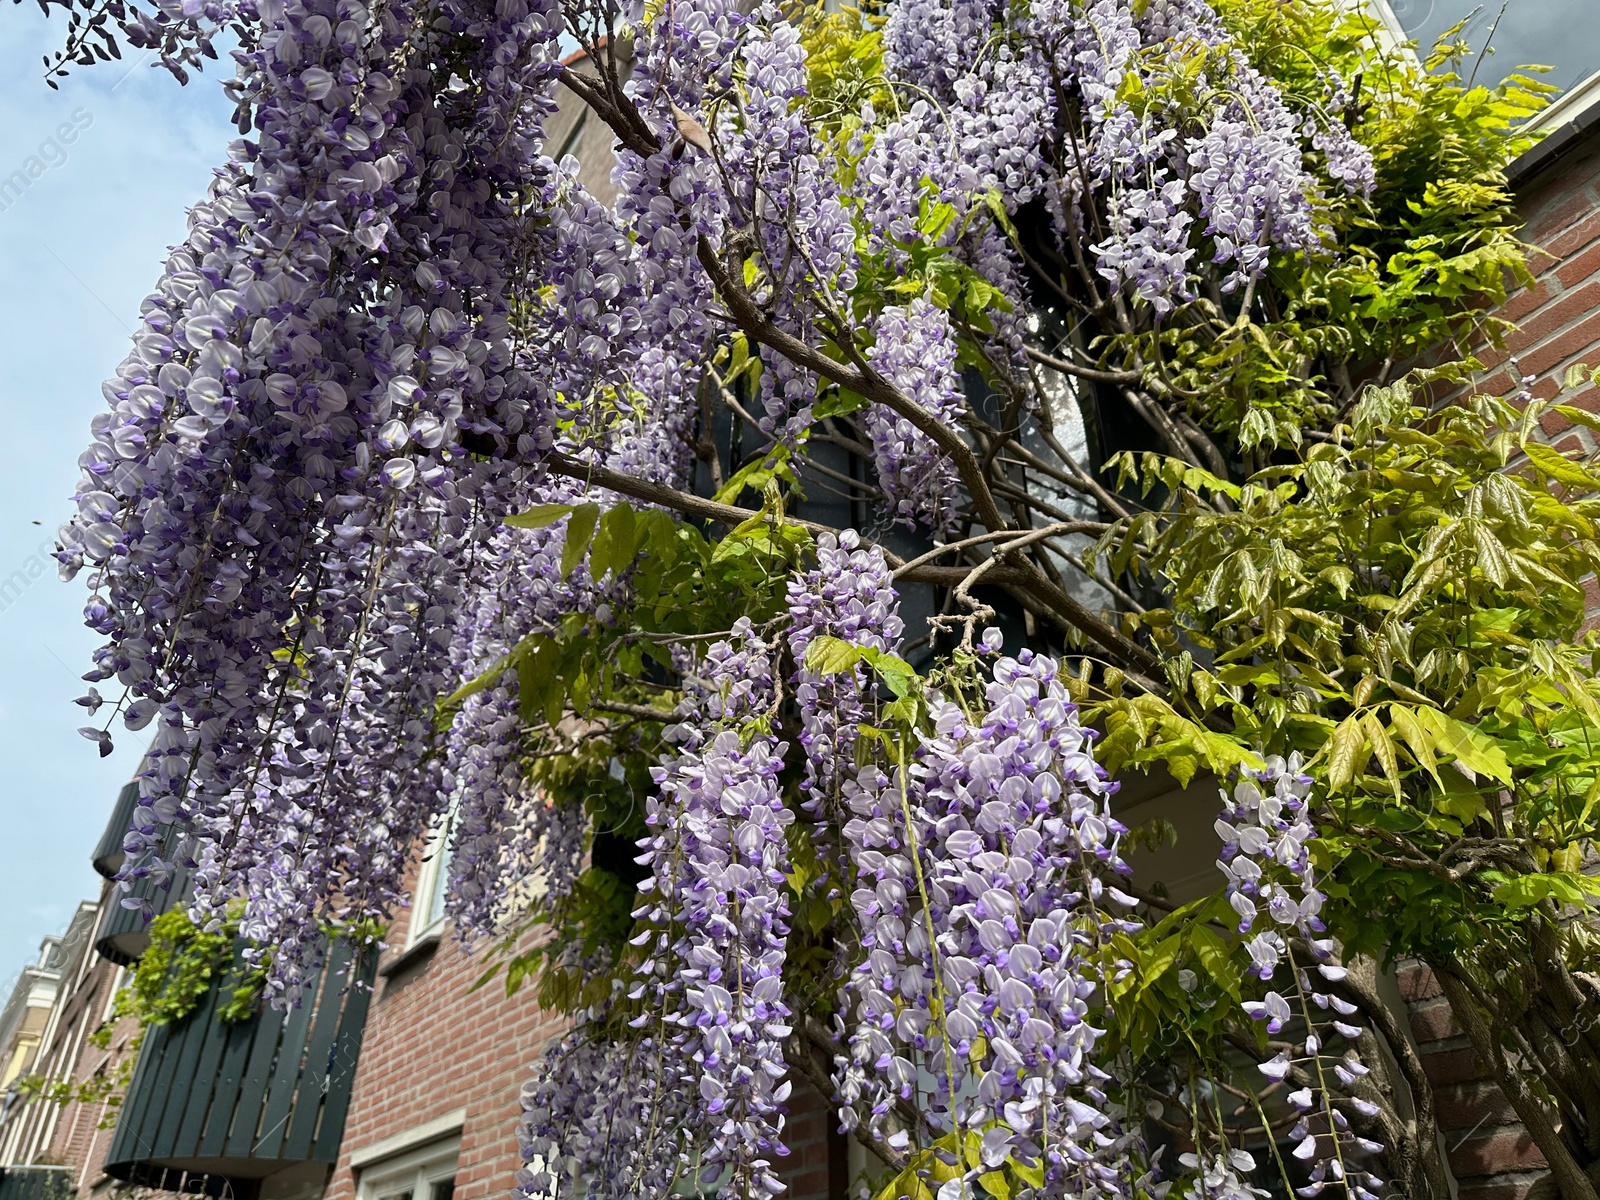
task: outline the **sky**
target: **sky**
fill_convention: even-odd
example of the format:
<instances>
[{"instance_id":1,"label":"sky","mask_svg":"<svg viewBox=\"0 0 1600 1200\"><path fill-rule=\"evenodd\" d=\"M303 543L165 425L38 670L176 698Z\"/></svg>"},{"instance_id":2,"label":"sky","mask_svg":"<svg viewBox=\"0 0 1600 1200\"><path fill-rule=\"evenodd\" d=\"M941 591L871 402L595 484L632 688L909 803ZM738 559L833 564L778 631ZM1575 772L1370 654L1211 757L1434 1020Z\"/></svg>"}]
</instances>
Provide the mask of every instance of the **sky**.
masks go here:
<instances>
[{"instance_id":1,"label":"sky","mask_svg":"<svg viewBox=\"0 0 1600 1200\"><path fill-rule=\"evenodd\" d=\"M0 420L6 432L0 476L0 761L7 763L0 786L0 983L34 958L41 937L62 931L80 900L98 897L98 880L88 863L119 786L135 771L145 735L121 731L115 754L103 760L75 728L86 722L72 700L88 686L80 680L97 640L81 623L84 583L61 583L49 554L56 528L68 515L90 419L102 406L100 385L122 358L141 303L158 277L167 246L183 238L188 207L203 194L232 137L231 108L220 91L221 63L186 87L136 56L73 71L54 93L44 84L42 58L64 35L61 9L48 21L35 5L0 2ZM38 176L20 196L3 190L6 177L32 166ZM70 145L58 130L71 125Z\"/></svg>"},{"instance_id":2,"label":"sky","mask_svg":"<svg viewBox=\"0 0 1600 1200\"><path fill-rule=\"evenodd\" d=\"M1478 72L1476 83L1494 83L1521 64L1538 64L1553 68L1544 80L1566 90L1600 68L1600 19L1596 19L1597 0L1462 0L1389 0L1390 7L1405 30L1425 47L1459 20L1471 19L1464 36L1479 50L1487 43L1493 28L1493 54Z\"/></svg>"}]
</instances>

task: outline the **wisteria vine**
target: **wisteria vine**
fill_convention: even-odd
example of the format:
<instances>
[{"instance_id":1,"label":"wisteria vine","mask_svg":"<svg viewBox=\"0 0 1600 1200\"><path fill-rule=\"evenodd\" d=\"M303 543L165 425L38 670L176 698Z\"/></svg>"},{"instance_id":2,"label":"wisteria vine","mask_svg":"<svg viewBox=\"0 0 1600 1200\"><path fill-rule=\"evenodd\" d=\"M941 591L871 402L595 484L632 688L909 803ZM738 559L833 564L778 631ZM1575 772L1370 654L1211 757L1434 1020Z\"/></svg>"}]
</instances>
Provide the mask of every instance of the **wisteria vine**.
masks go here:
<instances>
[{"instance_id":1,"label":"wisteria vine","mask_svg":"<svg viewBox=\"0 0 1600 1200\"><path fill-rule=\"evenodd\" d=\"M1159 359L1161 336L1187 322L1248 316L1273 267L1328 258L1336 214L1375 190L1374 158L1351 130L1355 91L1330 67L1313 105L1264 74L1204 0L897 0L841 67L821 30L837 16L712 0L614 7L574 0L235 0L128 12L123 32L182 73L228 24L247 31L235 58L239 139L169 260L97 419L59 561L89 579L88 623L99 635L83 733L108 753L113 723L151 732L122 880L131 906L185 863L201 918L234 915L281 1003L294 1003L335 936L390 919L431 830L449 839L448 915L471 948L518 939L523 913L603 907L627 935L549 958L574 978L573 1024L523 1095L523 1195L658 1196L692 1176L707 1194L767 1199L782 1193L786 1119L796 1086L817 1089L894 1178L936 1182L939 1196L1127 1197L1250 1195L1257 1158L1195 1114L1186 1151L1163 1161L1119 1019L1151 909L1134 893L1112 784L1076 705L1058 626L1116 658L1118 676L1155 693L1156 656L1059 582L1081 536L1104 528L1030 492L1031 471L1107 510L1126 512L1064 442L1040 370L1117 389L1176 452L1227 472L1198 407L1145 364L1088 366L1090 319ZM1276 1041L1261 1076L1294 1084L1290 1155L1307 1163L1303 1197L1334 1187L1378 1200L1357 1055L1329 1056L1325 1038L1358 1039L1310 865L1311 799L1298 763L1273 760L1237 785L1219 823L1228 896L1259 990L1239 1010ZM619 815L598 788L551 795L536 766L561 739L606 745L615 785L643 755L651 785ZM592 195L546 138L577 109L603 129L612 190ZM632 865L601 859L622 827L640 836ZM1044 301L1050 254L1079 274ZM1277 437L1264 417L1239 436L1246 450ZM937 615L906 600L926 584L941 589ZM1065 312L1075 333L1042 349Z\"/></svg>"}]
</instances>

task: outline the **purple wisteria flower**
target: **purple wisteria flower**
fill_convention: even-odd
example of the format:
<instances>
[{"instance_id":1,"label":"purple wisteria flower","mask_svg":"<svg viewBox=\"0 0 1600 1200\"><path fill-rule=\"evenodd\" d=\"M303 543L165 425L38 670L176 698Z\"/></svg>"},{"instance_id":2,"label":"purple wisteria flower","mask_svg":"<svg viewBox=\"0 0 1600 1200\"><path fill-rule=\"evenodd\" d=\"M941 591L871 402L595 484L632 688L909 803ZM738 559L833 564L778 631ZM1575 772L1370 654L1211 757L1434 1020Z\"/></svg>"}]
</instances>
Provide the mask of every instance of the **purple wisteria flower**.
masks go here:
<instances>
[{"instance_id":1,"label":"purple wisteria flower","mask_svg":"<svg viewBox=\"0 0 1600 1200\"><path fill-rule=\"evenodd\" d=\"M951 429L959 428L963 409L955 337L945 313L921 296L905 307L892 306L883 310L872 323L875 342L867 357L873 368L929 415ZM956 517L957 476L953 463L928 434L905 417L881 404L870 407L865 420L880 484L893 507L894 520L909 526L920 524L942 534L953 527Z\"/></svg>"},{"instance_id":2,"label":"purple wisteria flower","mask_svg":"<svg viewBox=\"0 0 1600 1200\"><path fill-rule=\"evenodd\" d=\"M1359 1200L1376 1200L1382 1185L1374 1174L1349 1158L1352 1150L1375 1154L1381 1146L1355 1133L1326 1081L1330 1074L1346 1087L1367 1073L1353 1044L1363 1031L1355 1022L1356 1006L1325 987L1345 977L1319 915L1326 898L1317 884L1308 844L1314 837L1309 799L1312 782L1295 754L1287 760L1272 755L1261 770L1248 771L1224 799L1223 813L1215 825L1224 845L1218 864L1228 880L1227 892L1252 961L1251 973L1270 986L1263 998L1243 1005L1251 1018L1264 1022L1268 1035L1278 1035L1296 1023L1304 1031L1295 1047L1280 1051L1258 1070L1273 1082L1301 1073L1287 1099L1300 1116L1291 1129L1295 1157L1312 1163L1310 1184L1297 1190L1302 1197L1315 1197L1328 1185L1344 1186ZM1324 1043L1334 1037L1352 1044L1341 1059L1325 1053ZM1345 1105L1371 1116L1369 1102L1348 1096ZM1286 987L1278 983L1279 968L1287 964ZM1331 1015L1319 1020L1312 1008Z\"/></svg>"},{"instance_id":3,"label":"purple wisteria flower","mask_svg":"<svg viewBox=\"0 0 1600 1200\"><path fill-rule=\"evenodd\" d=\"M1100 1031L1088 1017L1101 988L1100 950L1111 935L1140 927L1123 913L1133 902L1109 881L1126 870L1117 849L1124 829L1108 812L1111 791L1050 658L1025 652L995 661L982 713L975 719L949 700L929 702L934 735L916 748L915 759L889 772L865 767L847 796L853 816L845 831L856 852L857 885L851 901L861 927L864 956L847 985L853 1006L848 1055L837 1060L844 1123L864 1123L893 1144L908 1144L897 1101L922 1113L932 1132L969 1129L982 1133L981 1171L1009 1160L1042 1168L1046 1195L1119 1195L1132 1178L1131 1141L1106 1090L1112 1080L1095 1060Z\"/></svg>"},{"instance_id":4,"label":"purple wisteria flower","mask_svg":"<svg viewBox=\"0 0 1600 1200\"><path fill-rule=\"evenodd\" d=\"M648 926L639 941L650 949L632 998L647 998L646 1013L634 1023L673 1045L672 1054L695 1067L698 1114L708 1135L701 1156L703 1183L713 1184L730 1171L734 1195L774 1196L784 1189L773 1172L773 1159L783 1156L784 1105L791 1089L781 1043L791 1033L782 977L789 915L784 886L789 864L785 830L795 815L784 806L776 780L785 746L765 730L773 701L772 650L742 617L728 640L712 644L700 662L686 662L686 696L675 723L664 734L678 752L653 773L659 794L649 800L642 860L653 873L640 887L641 906L635 915Z\"/></svg>"}]
</instances>

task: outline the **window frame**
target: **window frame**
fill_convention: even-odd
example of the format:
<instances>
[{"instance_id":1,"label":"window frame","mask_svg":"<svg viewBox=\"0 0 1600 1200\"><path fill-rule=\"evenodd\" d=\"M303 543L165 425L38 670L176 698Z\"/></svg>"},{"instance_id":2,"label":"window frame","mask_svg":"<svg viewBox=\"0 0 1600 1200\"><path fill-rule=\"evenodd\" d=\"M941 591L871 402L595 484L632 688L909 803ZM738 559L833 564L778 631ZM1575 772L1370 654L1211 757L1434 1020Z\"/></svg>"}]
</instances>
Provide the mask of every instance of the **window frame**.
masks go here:
<instances>
[{"instance_id":1,"label":"window frame","mask_svg":"<svg viewBox=\"0 0 1600 1200\"><path fill-rule=\"evenodd\" d=\"M1600 63L1596 68L1558 96L1552 104L1532 118L1527 127L1530 133L1546 136L1600 100ZM1394 46L1404 46L1412 39L1394 12L1389 0L1359 0L1376 19L1383 32Z\"/></svg>"},{"instance_id":2,"label":"window frame","mask_svg":"<svg viewBox=\"0 0 1600 1200\"><path fill-rule=\"evenodd\" d=\"M447 915L441 906L438 916L428 919L437 897L448 884L448 853L458 817L458 802L452 802L444 820L428 833L411 898L410 919L405 946L409 950L425 940L437 936L447 923Z\"/></svg>"},{"instance_id":3,"label":"window frame","mask_svg":"<svg viewBox=\"0 0 1600 1200\"><path fill-rule=\"evenodd\" d=\"M361 1166L357 1188L357 1200L379 1200L383 1197L395 1197L409 1188L412 1200L432 1200L432 1189L435 1184L459 1176L461 1137L458 1132Z\"/></svg>"}]
</instances>

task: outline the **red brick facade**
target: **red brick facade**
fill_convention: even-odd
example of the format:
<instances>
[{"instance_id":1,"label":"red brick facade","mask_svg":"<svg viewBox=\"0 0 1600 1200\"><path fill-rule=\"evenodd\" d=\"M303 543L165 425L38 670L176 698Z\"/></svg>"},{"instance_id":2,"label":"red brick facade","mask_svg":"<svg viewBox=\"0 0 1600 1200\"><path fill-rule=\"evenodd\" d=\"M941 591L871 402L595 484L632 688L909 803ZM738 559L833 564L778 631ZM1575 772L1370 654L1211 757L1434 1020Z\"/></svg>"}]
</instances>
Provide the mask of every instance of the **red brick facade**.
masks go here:
<instances>
[{"instance_id":1,"label":"red brick facade","mask_svg":"<svg viewBox=\"0 0 1600 1200\"><path fill-rule=\"evenodd\" d=\"M563 1020L541 1012L526 991L509 998L498 982L470 992L486 965L482 956L469 956L447 936L431 946L403 952L407 915L402 913L391 936L395 945L381 961L339 1160L327 1193L328 1200L353 1200L360 1180L350 1161L368 1148L463 1107L465 1112L454 1200L480 1200L508 1192L520 1162L515 1135L520 1090L546 1042L560 1034Z\"/></svg>"},{"instance_id":2,"label":"red brick facade","mask_svg":"<svg viewBox=\"0 0 1600 1200\"><path fill-rule=\"evenodd\" d=\"M394 947L382 957L339 1160L325 1200L357 1200L362 1171L381 1171L381 1162L353 1168L378 1143L399 1144L409 1132L465 1108L453 1200L479 1200L506 1194L521 1163L515 1136L520 1093L544 1047L562 1032L564 1019L540 1011L528 987L509 997L498 979L474 992L470 990L488 964L483 952L468 956L447 932L437 941L404 950L409 914L401 914L390 935ZM796 1081L786 1139L792 1151L780 1169L790 1200L834 1200L844 1195L845 1151L824 1100L807 1084Z\"/></svg>"}]
</instances>

